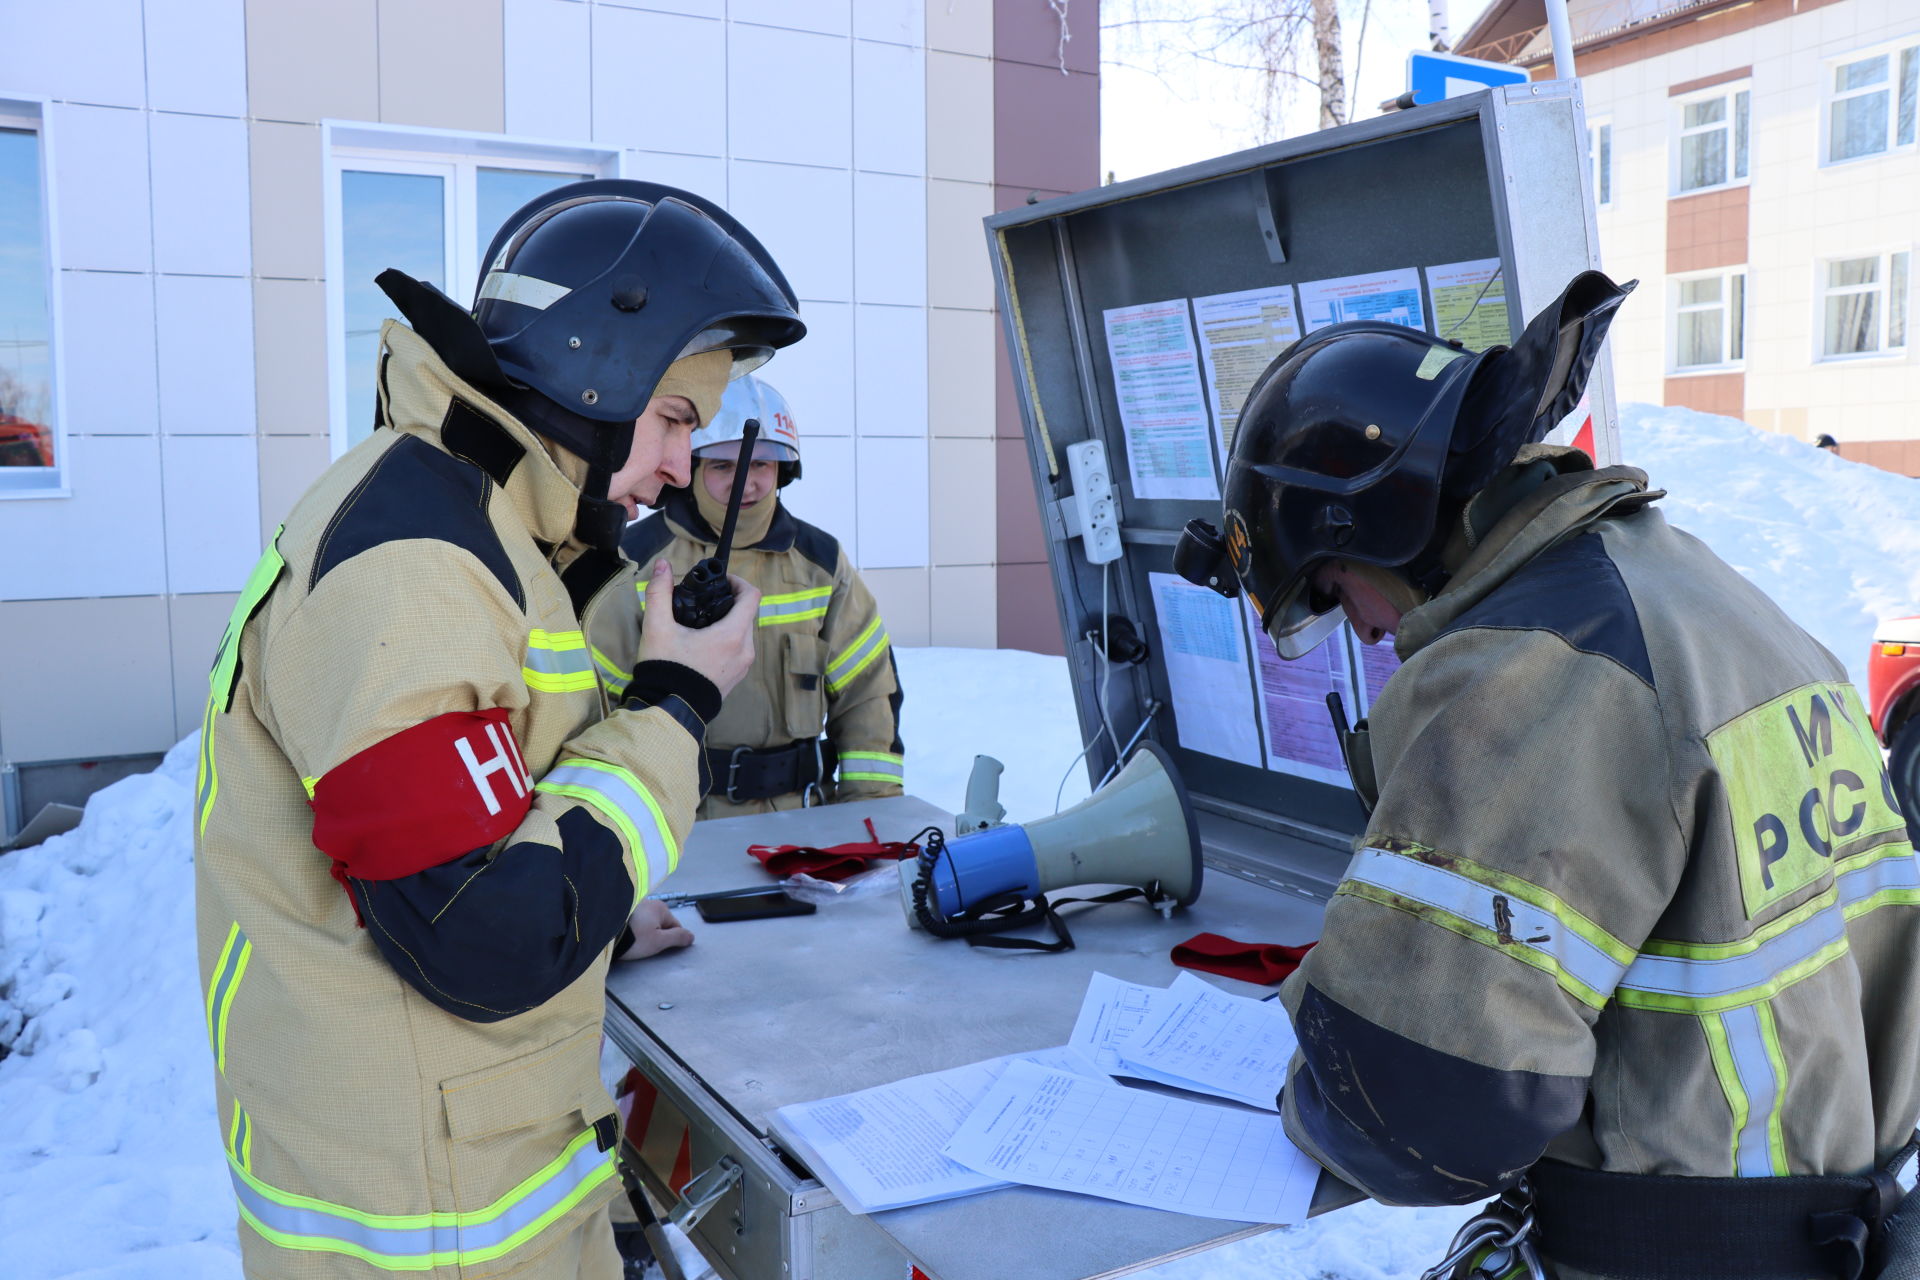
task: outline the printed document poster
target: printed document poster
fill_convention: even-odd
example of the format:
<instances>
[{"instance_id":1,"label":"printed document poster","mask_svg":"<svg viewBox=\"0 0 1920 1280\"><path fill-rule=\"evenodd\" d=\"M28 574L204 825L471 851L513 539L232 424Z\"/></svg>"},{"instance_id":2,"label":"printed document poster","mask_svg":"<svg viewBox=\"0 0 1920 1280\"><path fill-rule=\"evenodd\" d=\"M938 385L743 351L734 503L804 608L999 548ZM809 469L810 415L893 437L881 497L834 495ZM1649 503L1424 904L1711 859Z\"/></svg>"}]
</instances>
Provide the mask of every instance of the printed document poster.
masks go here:
<instances>
[{"instance_id":1,"label":"printed document poster","mask_svg":"<svg viewBox=\"0 0 1920 1280\"><path fill-rule=\"evenodd\" d=\"M1209 421L1186 298L1106 310L1104 317L1117 403L1125 434L1133 495L1141 499L1215 499L1219 497L1212 459Z\"/></svg>"},{"instance_id":2,"label":"printed document poster","mask_svg":"<svg viewBox=\"0 0 1920 1280\"><path fill-rule=\"evenodd\" d=\"M1419 329L1426 329L1419 269L1408 269L1352 276L1300 284L1301 307L1307 333L1329 325L1346 321L1373 320Z\"/></svg>"},{"instance_id":3,"label":"printed document poster","mask_svg":"<svg viewBox=\"0 0 1920 1280\"><path fill-rule=\"evenodd\" d=\"M1245 641L1234 602L1205 587L1196 586L1173 574L1149 573L1149 580L1181 746L1191 750L1253 766L1262 764Z\"/></svg>"},{"instance_id":4,"label":"printed document poster","mask_svg":"<svg viewBox=\"0 0 1920 1280\"><path fill-rule=\"evenodd\" d=\"M1230 454L1240 412L1255 381L1281 352L1301 336L1299 317L1290 285L1196 297L1192 301L1208 388L1220 436L1222 459Z\"/></svg>"},{"instance_id":5,"label":"printed document poster","mask_svg":"<svg viewBox=\"0 0 1920 1280\"><path fill-rule=\"evenodd\" d=\"M1351 785L1333 728L1326 700L1328 692L1338 692L1348 708L1349 720L1357 718L1353 685L1348 668L1347 645L1333 636L1302 658L1291 661L1281 659L1250 607L1245 607L1257 655L1260 718L1266 741L1267 768L1344 788Z\"/></svg>"},{"instance_id":6,"label":"printed document poster","mask_svg":"<svg viewBox=\"0 0 1920 1280\"><path fill-rule=\"evenodd\" d=\"M1498 258L1427 267L1426 275L1438 337L1457 340L1475 353L1512 341L1502 265Z\"/></svg>"}]
</instances>

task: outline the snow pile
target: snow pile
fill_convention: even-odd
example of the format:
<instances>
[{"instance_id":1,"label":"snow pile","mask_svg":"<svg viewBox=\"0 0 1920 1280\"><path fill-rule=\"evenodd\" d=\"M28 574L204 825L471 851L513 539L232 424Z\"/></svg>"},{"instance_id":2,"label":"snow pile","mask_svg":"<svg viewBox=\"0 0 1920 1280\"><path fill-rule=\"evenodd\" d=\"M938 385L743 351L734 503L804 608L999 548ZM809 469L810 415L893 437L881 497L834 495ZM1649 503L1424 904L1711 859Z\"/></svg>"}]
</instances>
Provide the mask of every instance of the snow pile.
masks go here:
<instances>
[{"instance_id":1,"label":"snow pile","mask_svg":"<svg viewBox=\"0 0 1920 1280\"><path fill-rule=\"evenodd\" d=\"M1787 436L1761 431L1736 420L1682 409L1630 404L1621 409L1621 451L1626 462L1647 472L1653 486L1669 492L1658 506L1669 522L1695 535L1768 594L1804 629L1837 655L1864 694L1872 629L1879 618L1920 614L1920 481L1850 461Z\"/></svg>"},{"instance_id":2,"label":"snow pile","mask_svg":"<svg viewBox=\"0 0 1920 1280\"><path fill-rule=\"evenodd\" d=\"M238 1272L232 1200L216 1130L211 1063L201 1004L194 934L191 822L196 735L175 747L156 772L122 780L92 798L80 827L39 846L0 857L0 1043L25 1023L12 1053L0 1068L0 1235L9 1277L231 1278Z\"/></svg>"},{"instance_id":3,"label":"snow pile","mask_svg":"<svg viewBox=\"0 0 1920 1280\"><path fill-rule=\"evenodd\" d=\"M155 773L122 781L93 797L80 828L38 847L0 857L0 1045L18 1039L0 1071L0 1223L7 1277L83 1276L131 1280L230 1277L238 1273L234 1213L220 1146L193 933L191 814L195 738L188 738ZM1662 505L1671 521L1705 539L1861 675L1875 618L1920 609L1920 482L1872 470L1728 420L1677 410L1629 406L1623 414L1623 454L1671 493ZM1016 821L1052 813L1061 779L1081 745L1064 660L1016 651L916 649L897 654L907 694L902 728L911 790L948 809L960 808L975 751L1003 761L1002 802ZM1159 1280L1409 1280L1439 1258L1466 1209L1397 1210L1365 1205L1156 1268ZM1073 767L1061 804L1087 794L1084 766Z\"/></svg>"}]
</instances>

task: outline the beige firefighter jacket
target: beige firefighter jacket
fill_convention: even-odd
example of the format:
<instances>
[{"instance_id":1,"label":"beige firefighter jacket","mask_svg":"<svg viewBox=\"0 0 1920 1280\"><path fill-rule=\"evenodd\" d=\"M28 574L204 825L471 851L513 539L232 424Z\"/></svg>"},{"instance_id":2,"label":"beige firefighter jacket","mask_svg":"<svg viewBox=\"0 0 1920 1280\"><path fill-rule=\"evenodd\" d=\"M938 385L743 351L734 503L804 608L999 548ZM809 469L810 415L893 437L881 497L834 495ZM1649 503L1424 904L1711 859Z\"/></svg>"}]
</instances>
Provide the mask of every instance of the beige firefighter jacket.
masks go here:
<instances>
[{"instance_id":1,"label":"beige firefighter jacket","mask_svg":"<svg viewBox=\"0 0 1920 1280\"><path fill-rule=\"evenodd\" d=\"M1395 645L1405 661L1371 711L1371 746L1381 794L1314 949L1282 991L1302 1040L1282 1101L1288 1133L1325 1167L1390 1203L1464 1203L1488 1197L1542 1156L1615 1172L1710 1177L1865 1173L1904 1144L1920 1111L1920 875L1860 701L1841 664L1747 581L1652 508L1644 474L1623 466L1596 471L1573 450L1538 450L1560 472L1495 524L1435 599L1406 615Z\"/></svg>"},{"instance_id":2,"label":"beige firefighter jacket","mask_svg":"<svg viewBox=\"0 0 1920 1280\"><path fill-rule=\"evenodd\" d=\"M243 1261L250 1277L618 1276L603 1217L617 1185L609 1141L614 1107L598 1075L608 949L635 900L673 870L697 801L697 740L669 709L611 711L593 670L580 619L630 587L613 576L621 561L573 541L577 491L534 435L462 381L410 330L389 321L382 333L382 429L337 461L300 500L247 586L223 639L202 731L196 822L198 935L222 1135L240 1208ZM465 843L469 822L494 823L501 835L452 867L463 877L431 920L413 918L403 894L450 868L382 878ZM531 973L571 947L577 976L543 998L525 996ZM438 938L437 930L466 930L465 951L436 959L407 938ZM546 876L547 895L514 897L515 876ZM487 1007L489 981L530 1007ZM320 833L329 821L359 843Z\"/></svg>"},{"instance_id":3,"label":"beige firefighter jacket","mask_svg":"<svg viewBox=\"0 0 1920 1280\"><path fill-rule=\"evenodd\" d=\"M761 591L754 664L747 677L726 696L719 716L708 726L707 743L715 755L735 747L778 748L826 735L838 753L837 777L823 788L830 803L902 795L904 749L897 730L901 693L887 631L874 599L837 540L778 505L756 539L744 518L729 567ZM672 493L664 509L629 527L622 546L634 563L637 610L605 610L595 618L592 636L607 679L618 688L632 662L644 617L645 573L657 558L668 559L676 579L717 549L717 533L686 492ZM699 807L701 820L801 807L799 793L734 803L725 799L726 776L716 762L712 790ZM778 491L762 501L778 503Z\"/></svg>"}]
</instances>

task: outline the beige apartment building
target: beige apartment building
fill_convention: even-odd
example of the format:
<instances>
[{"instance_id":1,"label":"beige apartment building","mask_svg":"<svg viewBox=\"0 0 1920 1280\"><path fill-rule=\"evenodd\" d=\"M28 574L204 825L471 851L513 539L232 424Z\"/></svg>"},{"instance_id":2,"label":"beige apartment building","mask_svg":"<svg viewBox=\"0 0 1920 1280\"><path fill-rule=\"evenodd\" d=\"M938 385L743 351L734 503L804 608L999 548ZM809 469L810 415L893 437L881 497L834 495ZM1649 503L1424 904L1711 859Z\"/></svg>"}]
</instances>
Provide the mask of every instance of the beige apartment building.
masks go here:
<instances>
[{"instance_id":1,"label":"beige apartment building","mask_svg":"<svg viewBox=\"0 0 1920 1280\"><path fill-rule=\"evenodd\" d=\"M793 403L805 440L806 478L788 493L795 512L839 536L880 601L895 644L1060 648L1035 497L1004 358L982 219L999 209L1095 184L1098 152L1098 3L991 0L10 0L0 4L0 841L51 800L72 800L152 760L198 725L214 642L263 543L308 483L371 428L370 369L385 302L370 279L392 265L468 297L491 229L538 191L581 177L632 177L688 188L727 206L771 248L798 292L810 335L765 371Z\"/></svg>"},{"instance_id":2,"label":"beige apartment building","mask_svg":"<svg viewBox=\"0 0 1920 1280\"><path fill-rule=\"evenodd\" d=\"M1909 475L1920 475L1920 368L1912 338L1913 252L1920 235L1920 152L1916 145L1916 96L1920 89L1920 0L1570 0L1577 71L1583 83L1602 250L1609 273L1643 282L1611 336L1619 398L1676 405L1742 418L1755 426L1808 440L1831 433L1847 457ZM1460 54L1517 63L1543 79L1553 75L1542 0L1496 0L1457 44Z\"/></svg>"}]
</instances>

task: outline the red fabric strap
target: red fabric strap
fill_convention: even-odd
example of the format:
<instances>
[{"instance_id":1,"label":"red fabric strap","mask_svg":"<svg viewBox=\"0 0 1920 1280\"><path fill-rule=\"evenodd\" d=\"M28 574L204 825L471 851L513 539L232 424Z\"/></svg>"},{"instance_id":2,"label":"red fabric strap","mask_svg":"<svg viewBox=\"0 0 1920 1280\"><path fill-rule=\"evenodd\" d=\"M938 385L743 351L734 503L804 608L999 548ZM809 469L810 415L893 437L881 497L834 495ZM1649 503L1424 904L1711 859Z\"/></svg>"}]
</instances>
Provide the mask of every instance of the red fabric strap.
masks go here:
<instances>
[{"instance_id":1,"label":"red fabric strap","mask_svg":"<svg viewBox=\"0 0 1920 1280\"><path fill-rule=\"evenodd\" d=\"M871 840L866 842L852 842L826 847L753 845L748 848L749 855L759 860L768 871L781 878L802 874L821 880L841 881L867 870L867 859L898 860L907 857L917 857L920 851L918 844L880 841L870 820L864 820Z\"/></svg>"},{"instance_id":2,"label":"red fabric strap","mask_svg":"<svg viewBox=\"0 0 1920 1280\"><path fill-rule=\"evenodd\" d=\"M310 803L314 813L313 844L336 861L334 875L388 881L412 875L495 843L515 830L531 808L533 783L511 729L506 708L447 713L392 735L328 771L315 785Z\"/></svg>"},{"instance_id":3,"label":"red fabric strap","mask_svg":"<svg viewBox=\"0 0 1920 1280\"><path fill-rule=\"evenodd\" d=\"M1293 946L1278 944L1241 942L1213 933L1201 933L1173 947L1169 957L1175 965L1263 985L1278 984L1292 973L1315 943Z\"/></svg>"}]
</instances>

